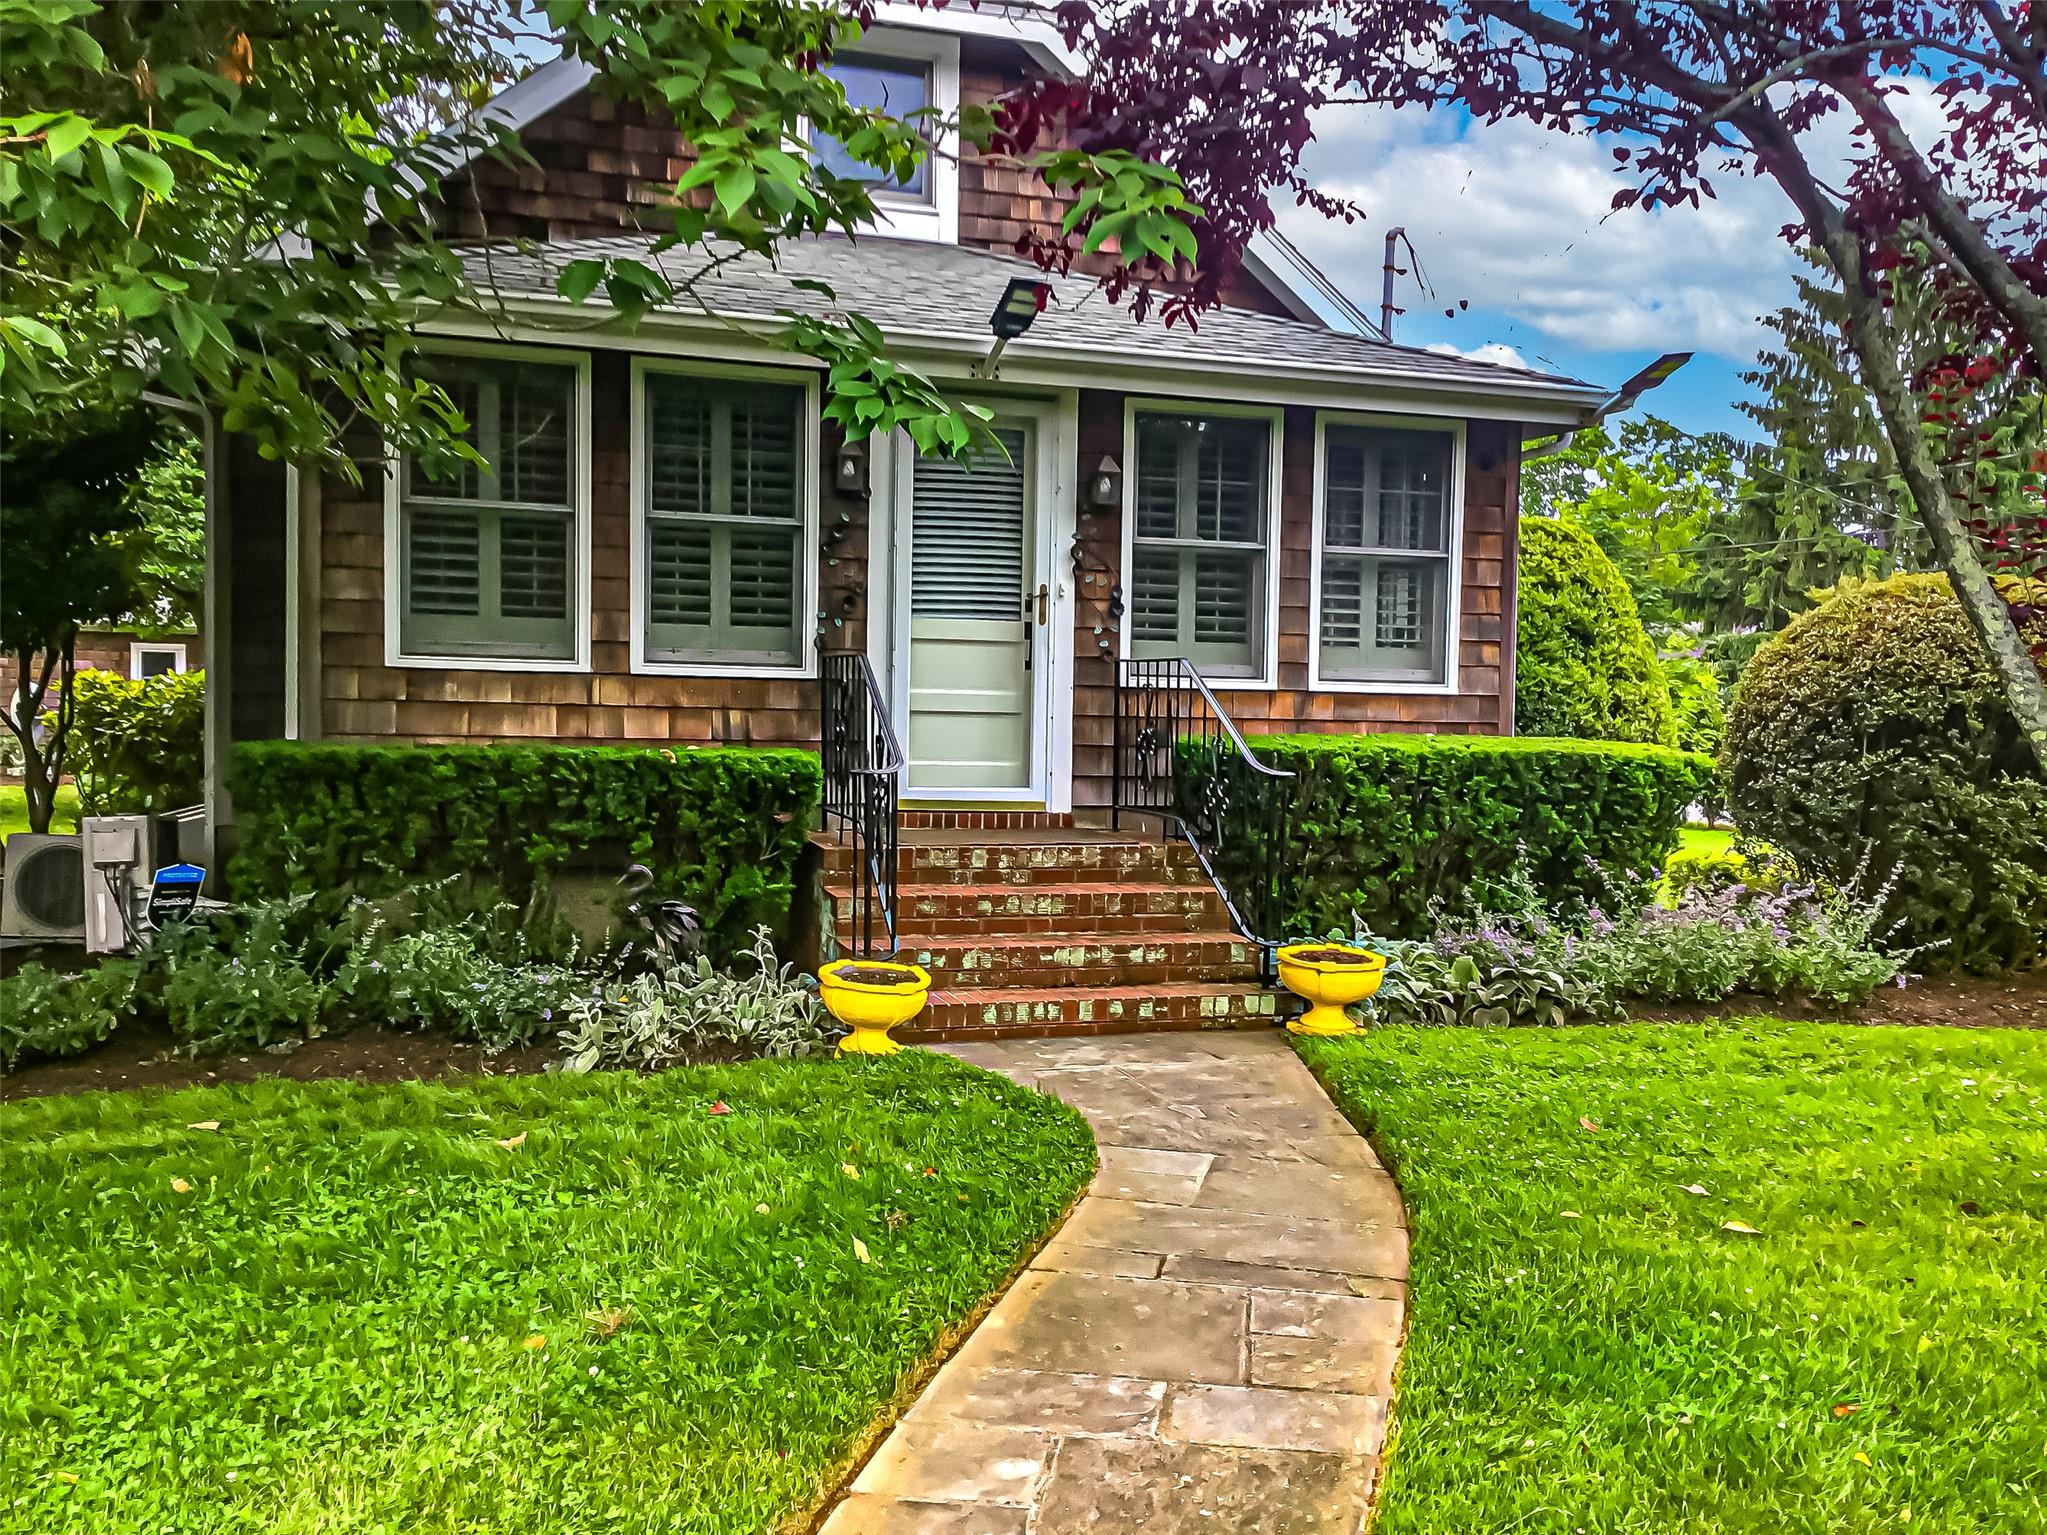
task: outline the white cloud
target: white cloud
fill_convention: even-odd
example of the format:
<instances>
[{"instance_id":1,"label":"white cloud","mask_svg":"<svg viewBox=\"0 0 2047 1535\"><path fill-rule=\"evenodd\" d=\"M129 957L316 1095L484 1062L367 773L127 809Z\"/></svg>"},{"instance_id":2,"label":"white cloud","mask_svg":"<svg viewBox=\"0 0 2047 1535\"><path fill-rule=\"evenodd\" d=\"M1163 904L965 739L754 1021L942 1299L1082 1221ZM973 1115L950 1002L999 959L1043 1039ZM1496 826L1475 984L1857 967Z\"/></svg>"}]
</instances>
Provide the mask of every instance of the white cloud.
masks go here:
<instances>
[{"instance_id":1,"label":"white cloud","mask_svg":"<svg viewBox=\"0 0 2047 1535\"><path fill-rule=\"evenodd\" d=\"M1369 220L1350 226L1303 209L1282 210L1281 227L1348 293L1369 308L1380 287L1383 233L1405 225L1442 309L1466 300L1476 309L1507 313L1542 337L1587 349L1649 351L1692 349L1747 361L1763 336L1756 317L1789 301L1796 259L1779 234L1790 207L1773 184L1743 177L1714 177L1718 197L1697 208L1611 210L1612 195L1623 186L1607 143L1515 122L1488 125L1377 107L1333 107L1323 111L1307 165L1316 186L1365 207ZM1395 296L1412 314L1430 306L1411 278L1402 278Z\"/></svg>"},{"instance_id":2,"label":"white cloud","mask_svg":"<svg viewBox=\"0 0 2047 1535\"><path fill-rule=\"evenodd\" d=\"M1503 343L1491 342L1468 348L1462 348L1447 342L1428 343L1424 350L1434 353L1462 358L1467 360L1526 369L1531 368L1529 362L1513 347Z\"/></svg>"}]
</instances>

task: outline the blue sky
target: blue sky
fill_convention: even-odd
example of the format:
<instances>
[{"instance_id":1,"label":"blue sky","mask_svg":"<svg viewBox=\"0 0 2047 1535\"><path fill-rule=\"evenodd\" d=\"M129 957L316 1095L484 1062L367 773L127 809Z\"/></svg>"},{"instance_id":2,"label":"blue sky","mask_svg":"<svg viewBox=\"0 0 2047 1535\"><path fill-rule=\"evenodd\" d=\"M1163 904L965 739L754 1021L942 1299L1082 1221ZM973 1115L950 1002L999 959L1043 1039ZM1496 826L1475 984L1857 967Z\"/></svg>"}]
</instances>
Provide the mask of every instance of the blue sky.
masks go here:
<instances>
[{"instance_id":1,"label":"blue sky","mask_svg":"<svg viewBox=\"0 0 2047 1535\"><path fill-rule=\"evenodd\" d=\"M1757 317L1793 300L1797 258L1779 234L1790 207L1772 182L1716 175L1719 198L1691 208L1611 211L1611 195L1622 186L1608 143L1516 123L1481 125L1460 114L1340 107L1325 109L1305 163L1315 185L1361 204L1368 218L1349 227L1303 209L1283 208L1280 227L1363 308L1377 317L1384 235L1394 224L1406 227L1435 293L1429 299L1411 276L1398 281L1396 340L1448 347L1616 385L1663 351L1693 351L1695 358L1640 406L1694 430L1754 435L1754 426L1734 406L1748 391L1737 376L1768 338Z\"/></svg>"}]
</instances>

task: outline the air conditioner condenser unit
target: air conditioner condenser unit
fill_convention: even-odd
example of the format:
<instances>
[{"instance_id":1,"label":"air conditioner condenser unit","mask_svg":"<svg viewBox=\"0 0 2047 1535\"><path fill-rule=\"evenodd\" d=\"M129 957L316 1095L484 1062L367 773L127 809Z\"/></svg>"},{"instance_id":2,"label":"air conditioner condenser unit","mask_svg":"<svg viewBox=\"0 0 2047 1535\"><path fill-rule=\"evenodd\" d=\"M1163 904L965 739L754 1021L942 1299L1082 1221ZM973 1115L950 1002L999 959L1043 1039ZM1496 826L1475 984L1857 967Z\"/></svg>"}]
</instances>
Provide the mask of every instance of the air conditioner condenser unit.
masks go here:
<instances>
[{"instance_id":1,"label":"air conditioner condenser unit","mask_svg":"<svg viewBox=\"0 0 2047 1535\"><path fill-rule=\"evenodd\" d=\"M75 943L85 938L86 904L86 873L82 836L75 834L38 834L22 832L8 837L4 848L5 888L0 894L0 936Z\"/></svg>"}]
</instances>

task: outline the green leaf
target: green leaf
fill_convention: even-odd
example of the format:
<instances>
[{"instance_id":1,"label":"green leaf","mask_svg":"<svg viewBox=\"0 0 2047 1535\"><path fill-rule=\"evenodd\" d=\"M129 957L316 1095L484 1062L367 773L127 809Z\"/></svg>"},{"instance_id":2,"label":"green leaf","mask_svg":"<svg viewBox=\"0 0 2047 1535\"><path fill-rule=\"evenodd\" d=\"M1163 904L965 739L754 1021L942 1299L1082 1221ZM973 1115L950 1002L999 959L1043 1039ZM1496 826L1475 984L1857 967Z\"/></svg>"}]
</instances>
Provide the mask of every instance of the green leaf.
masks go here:
<instances>
[{"instance_id":1,"label":"green leaf","mask_svg":"<svg viewBox=\"0 0 2047 1535\"><path fill-rule=\"evenodd\" d=\"M45 148L51 160L59 160L76 150L91 136L93 129L89 120L75 113L66 113L50 125L46 132Z\"/></svg>"},{"instance_id":2,"label":"green leaf","mask_svg":"<svg viewBox=\"0 0 2047 1535\"><path fill-rule=\"evenodd\" d=\"M557 292L572 303L583 303L593 292L605 276L605 263L601 260L585 258L571 262L563 270L557 280Z\"/></svg>"},{"instance_id":3,"label":"green leaf","mask_svg":"<svg viewBox=\"0 0 2047 1535\"><path fill-rule=\"evenodd\" d=\"M757 180L753 167L744 163L735 163L717 177L713 191L719 207L727 218L732 218L744 210L755 192Z\"/></svg>"}]
</instances>

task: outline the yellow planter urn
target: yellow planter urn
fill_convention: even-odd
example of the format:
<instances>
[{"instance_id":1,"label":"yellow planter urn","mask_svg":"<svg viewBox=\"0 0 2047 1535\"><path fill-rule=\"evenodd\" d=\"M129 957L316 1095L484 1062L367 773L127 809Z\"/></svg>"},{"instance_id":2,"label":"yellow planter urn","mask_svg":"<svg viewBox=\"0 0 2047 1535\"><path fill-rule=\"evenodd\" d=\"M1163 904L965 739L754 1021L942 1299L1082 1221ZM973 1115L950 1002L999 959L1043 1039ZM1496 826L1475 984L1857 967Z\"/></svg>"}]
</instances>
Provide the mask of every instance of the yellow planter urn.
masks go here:
<instances>
[{"instance_id":1,"label":"yellow planter urn","mask_svg":"<svg viewBox=\"0 0 2047 1535\"><path fill-rule=\"evenodd\" d=\"M920 966L894 961L843 959L825 964L819 971L821 998L830 1014L851 1031L836 1046L839 1054L887 1055L905 1048L889 1036L889 1030L915 1017L924 1007L931 983L931 975Z\"/></svg>"},{"instance_id":2,"label":"yellow planter urn","mask_svg":"<svg viewBox=\"0 0 2047 1535\"><path fill-rule=\"evenodd\" d=\"M1362 1031L1343 1009L1368 999L1379 990L1387 965L1386 956L1354 946L1325 942L1305 942L1280 947L1276 954L1281 984L1310 1004L1305 1012L1285 1025L1291 1033L1313 1036L1338 1036Z\"/></svg>"}]
</instances>

